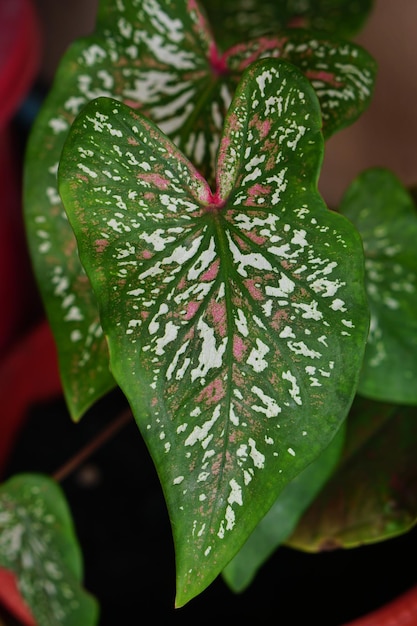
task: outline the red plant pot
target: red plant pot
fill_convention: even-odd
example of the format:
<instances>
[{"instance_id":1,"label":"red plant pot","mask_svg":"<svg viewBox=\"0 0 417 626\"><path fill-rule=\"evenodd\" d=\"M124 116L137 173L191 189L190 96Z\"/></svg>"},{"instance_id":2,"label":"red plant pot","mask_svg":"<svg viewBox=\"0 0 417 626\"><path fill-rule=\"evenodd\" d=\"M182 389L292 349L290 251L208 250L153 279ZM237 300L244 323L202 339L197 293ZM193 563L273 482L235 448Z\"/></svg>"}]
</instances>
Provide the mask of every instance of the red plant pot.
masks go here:
<instances>
[{"instance_id":1,"label":"red plant pot","mask_svg":"<svg viewBox=\"0 0 417 626\"><path fill-rule=\"evenodd\" d=\"M414 586L391 602L363 617L343 625L346 626L417 626L417 586Z\"/></svg>"},{"instance_id":2,"label":"red plant pot","mask_svg":"<svg viewBox=\"0 0 417 626\"><path fill-rule=\"evenodd\" d=\"M0 193L0 358L4 355L15 339L27 314L30 304L28 300L32 281L22 221L21 198L21 158L11 123L13 117L31 86L40 65L41 39L40 30L32 4L29 0L1 0L0 5L0 169L2 182Z\"/></svg>"}]
</instances>

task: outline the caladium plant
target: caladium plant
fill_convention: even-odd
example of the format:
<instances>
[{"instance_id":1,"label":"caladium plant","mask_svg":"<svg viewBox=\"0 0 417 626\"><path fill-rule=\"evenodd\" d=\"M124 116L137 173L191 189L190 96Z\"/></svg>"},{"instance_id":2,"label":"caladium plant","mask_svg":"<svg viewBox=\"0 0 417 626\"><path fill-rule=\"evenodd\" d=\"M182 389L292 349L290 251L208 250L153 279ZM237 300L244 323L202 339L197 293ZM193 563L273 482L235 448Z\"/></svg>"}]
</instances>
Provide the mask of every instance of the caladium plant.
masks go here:
<instances>
[{"instance_id":1,"label":"caladium plant","mask_svg":"<svg viewBox=\"0 0 417 626\"><path fill-rule=\"evenodd\" d=\"M110 352L110 368L125 393L159 472L173 526L177 565L177 605L181 605L204 589L222 570L273 503L281 489L326 448L346 416L355 391L368 329L368 310L363 285L362 244L350 222L326 208L316 188L323 150L320 107L312 86L294 66L284 61L266 60L251 64L238 86L227 115L216 164L216 186L213 190L175 145L148 119L114 99L100 98L86 106L73 124L62 154L59 173L60 192L77 239L80 256L94 290Z\"/></svg>"},{"instance_id":2,"label":"caladium plant","mask_svg":"<svg viewBox=\"0 0 417 626\"><path fill-rule=\"evenodd\" d=\"M25 171L25 216L33 263L59 353L62 380L69 411L75 420L116 384L123 390L158 471L171 519L177 563L177 606L183 605L206 588L220 572L233 590L244 589L268 555L282 542L308 550L377 540L409 529L417 515L416 500L402 489L411 482L415 433L412 410L398 404L415 404L416 361L414 357L417 265L413 248L416 213L411 198L391 173L372 169L353 182L337 211L329 210L317 190L325 140L357 119L370 103L377 65L367 52L345 38L357 32L372 2L312 0L285 3L230 0L206 3L215 31L198 0L100 0L95 34L69 46L30 137ZM5 540L0 542L0 572L25 600L21 613L30 626L36 617L43 626L56 624L56 611L70 623L96 624L97 605L80 587L81 565L77 543L60 493L48 479L35 474L4 484L0 496L0 523L5 525ZM31 546L47 541L57 559L37 582L29 566L37 556L24 552L25 572L20 567L20 552L9 548L20 532L21 519L11 514L11 504L26 519ZM351 527L360 521L362 532L353 535L334 514L334 501L341 484L348 495ZM36 589L53 589L58 570L72 608L52 597L43 606ZM380 474L383 498L372 497L371 475ZM365 481L367 506L356 500L356 487ZM392 441L398 442L401 460L393 453L383 468ZM362 456L369 448L375 462ZM237 16L231 31L229 15Z\"/></svg>"},{"instance_id":3,"label":"caladium plant","mask_svg":"<svg viewBox=\"0 0 417 626\"><path fill-rule=\"evenodd\" d=\"M25 213L31 251L37 277L58 347L63 385L70 411L75 419L80 418L87 408L115 385L109 372L107 346L103 336L96 303L77 255L76 244L57 190L56 174L60 153L72 121L86 103L100 95L114 97L146 114L175 142L211 185L214 181L214 165L225 115L235 88L244 69L259 58L267 56L284 58L297 65L312 82L320 101L324 133L327 138L355 120L370 102L376 69L374 60L364 49L348 41L303 30L283 31L223 50L215 40L201 6L194 0L131 0L123 3L103 0L100 4L96 33L92 37L74 43L62 60L55 83L36 122L29 142L25 183Z\"/></svg>"}]
</instances>

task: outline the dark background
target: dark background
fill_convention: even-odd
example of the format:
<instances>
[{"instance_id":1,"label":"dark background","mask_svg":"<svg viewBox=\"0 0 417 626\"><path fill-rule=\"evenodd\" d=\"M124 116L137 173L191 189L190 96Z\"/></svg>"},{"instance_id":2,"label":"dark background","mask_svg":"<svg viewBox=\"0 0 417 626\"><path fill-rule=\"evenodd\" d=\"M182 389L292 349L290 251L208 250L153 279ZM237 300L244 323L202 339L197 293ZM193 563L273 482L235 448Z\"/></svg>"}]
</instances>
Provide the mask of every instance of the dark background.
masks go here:
<instances>
[{"instance_id":1,"label":"dark background","mask_svg":"<svg viewBox=\"0 0 417 626\"><path fill-rule=\"evenodd\" d=\"M241 594L234 594L219 577L205 592L181 609L174 609L175 583L175 564L170 526L160 485L153 465L136 425L133 420L61 483L69 502L84 556L86 588L97 597L101 605L100 626L132 626L160 619L165 623L178 624L232 618L234 623L264 623L268 620L283 626L317 623L321 626L339 626L385 603L417 583L416 560L417 530L385 542L349 550L310 554L283 547L279 549L261 569L250 587ZM32 410L9 465L8 472L39 471L50 475L100 432L126 407L119 391L98 403L76 426L72 423L61 400L38 406Z\"/></svg>"}]
</instances>

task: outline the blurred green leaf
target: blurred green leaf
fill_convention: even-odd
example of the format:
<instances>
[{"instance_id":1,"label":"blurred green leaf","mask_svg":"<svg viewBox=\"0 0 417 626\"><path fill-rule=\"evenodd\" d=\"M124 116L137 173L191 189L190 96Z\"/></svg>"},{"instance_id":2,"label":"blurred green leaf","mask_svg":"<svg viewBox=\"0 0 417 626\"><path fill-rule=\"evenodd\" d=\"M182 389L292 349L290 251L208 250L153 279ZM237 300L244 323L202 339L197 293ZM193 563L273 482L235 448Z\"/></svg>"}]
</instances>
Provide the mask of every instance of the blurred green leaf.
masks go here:
<instances>
[{"instance_id":1,"label":"blurred green leaf","mask_svg":"<svg viewBox=\"0 0 417 626\"><path fill-rule=\"evenodd\" d=\"M366 287L371 313L371 324L358 391L364 396L378 400L396 403L417 404L417 212L412 198L395 175L388 170L378 168L368 170L360 175L347 190L340 205L340 212L352 221L362 236L365 253Z\"/></svg>"},{"instance_id":2,"label":"blurred green leaf","mask_svg":"<svg viewBox=\"0 0 417 626\"><path fill-rule=\"evenodd\" d=\"M39 626L93 626L98 623L98 607L94 598L84 591L80 584L82 577L82 560L72 521L64 495L57 484L45 476L34 474L21 474L13 477L0 486L0 566L13 572L17 577L19 591L30 609Z\"/></svg>"},{"instance_id":3,"label":"blurred green leaf","mask_svg":"<svg viewBox=\"0 0 417 626\"><path fill-rule=\"evenodd\" d=\"M417 408L395 406L357 397L347 420L347 438L345 450L339 467L316 500L303 517L287 544L293 547L309 551L316 551L341 547L347 548L383 540L405 532L415 525L417 517Z\"/></svg>"},{"instance_id":4,"label":"blurred green leaf","mask_svg":"<svg viewBox=\"0 0 417 626\"><path fill-rule=\"evenodd\" d=\"M371 11L374 4L373 0L271 0L203 0L203 4L210 18L216 37L227 46L256 37L267 35L276 35L289 27L300 27L315 31L319 33L349 38L357 34L364 24Z\"/></svg>"}]
</instances>

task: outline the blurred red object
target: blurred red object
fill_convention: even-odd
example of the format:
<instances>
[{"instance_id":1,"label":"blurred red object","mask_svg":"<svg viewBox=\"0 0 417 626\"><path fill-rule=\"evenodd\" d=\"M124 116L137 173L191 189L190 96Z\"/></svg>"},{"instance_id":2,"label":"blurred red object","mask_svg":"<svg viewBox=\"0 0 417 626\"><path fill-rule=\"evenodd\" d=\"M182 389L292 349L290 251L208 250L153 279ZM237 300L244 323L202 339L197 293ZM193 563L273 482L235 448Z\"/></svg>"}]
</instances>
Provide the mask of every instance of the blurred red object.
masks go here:
<instances>
[{"instance_id":1,"label":"blurred red object","mask_svg":"<svg viewBox=\"0 0 417 626\"><path fill-rule=\"evenodd\" d=\"M41 53L41 37L39 24L32 3L28 0L3 0L0 4L0 127L2 128L8 123L28 91L39 69Z\"/></svg>"},{"instance_id":2,"label":"blurred red object","mask_svg":"<svg viewBox=\"0 0 417 626\"><path fill-rule=\"evenodd\" d=\"M0 170L1 174L0 197L0 405L2 409L0 420L0 475L4 472L13 444L31 405L57 396L62 392L59 376L54 341L48 325L44 318L30 262L23 221L22 196L23 144L13 119L36 79L41 59L41 31L31 0L0 0Z\"/></svg>"},{"instance_id":3,"label":"blurred red object","mask_svg":"<svg viewBox=\"0 0 417 626\"><path fill-rule=\"evenodd\" d=\"M17 581L15 576L12 572L0 567L0 600L12 615L18 619L22 626L36 626L36 623L29 609L23 599L18 589Z\"/></svg>"},{"instance_id":4,"label":"blurred red object","mask_svg":"<svg viewBox=\"0 0 417 626\"><path fill-rule=\"evenodd\" d=\"M33 282L23 226L21 202L21 182L22 160L18 138L11 122L16 112L33 84L39 68L41 55L41 36L40 29L33 6L29 0L1 0L0 5L0 169L1 175L0 198L0 358L9 349L29 315L31 306L30 297L34 295Z\"/></svg>"}]
</instances>

